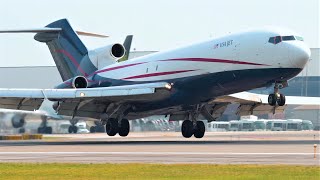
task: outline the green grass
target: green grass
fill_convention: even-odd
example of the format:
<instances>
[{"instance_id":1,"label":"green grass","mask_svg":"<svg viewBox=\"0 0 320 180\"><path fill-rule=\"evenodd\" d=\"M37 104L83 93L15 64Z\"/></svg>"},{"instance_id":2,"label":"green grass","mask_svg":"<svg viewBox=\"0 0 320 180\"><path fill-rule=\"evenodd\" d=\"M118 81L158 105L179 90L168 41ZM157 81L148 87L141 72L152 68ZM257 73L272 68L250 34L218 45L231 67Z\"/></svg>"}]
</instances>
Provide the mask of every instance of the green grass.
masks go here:
<instances>
[{"instance_id":1,"label":"green grass","mask_svg":"<svg viewBox=\"0 0 320 180\"><path fill-rule=\"evenodd\" d=\"M245 179L271 179L275 180L290 179L295 179L320 180L320 166L301 166L279 165L223 165L193 164L177 164L173 165L159 164L66 164L50 163L46 164L28 163L0 163L0 179L69 179L67 180L74 179L125 179Z\"/></svg>"}]
</instances>

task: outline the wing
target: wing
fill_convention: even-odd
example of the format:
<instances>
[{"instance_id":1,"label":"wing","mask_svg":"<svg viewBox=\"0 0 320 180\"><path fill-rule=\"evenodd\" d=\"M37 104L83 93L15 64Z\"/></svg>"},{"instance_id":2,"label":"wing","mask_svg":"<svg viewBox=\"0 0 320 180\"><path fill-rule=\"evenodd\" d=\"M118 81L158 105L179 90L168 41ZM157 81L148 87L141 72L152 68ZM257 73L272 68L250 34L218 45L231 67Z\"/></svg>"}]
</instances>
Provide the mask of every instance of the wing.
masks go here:
<instances>
[{"instance_id":1,"label":"wing","mask_svg":"<svg viewBox=\"0 0 320 180\"><path fill-rule=\"evenodd\" d=\"M12 114L24 116L32 116L36 117L45 116L46 114L42 112L36 111L31 111L21 110L5 109L0 109L0 114Z\"/></svg>"},{"instance_id":2,"label":"wing","mask_svg":"<svg viewBox=\"0 0 320 180\"><path fill-rule=\"evenodd\" d=\"M227 105L231 103L235 103L239 104L237 115L249 115L254 114L256 115L272 113L280 113L284 111L286 106L276 106L274 107L269 105L267 99L268 101L268 95L257 94L253 93L246 92L242 92L240 93L232 94L227 96L223 96L215 99L212 101L208 103L211 104L223 104ZM313 97L291 96L286 96L286 105L316 105L320 106L320 98L318 97Z\"/></svg>"},{"instance_id":3,"label":"wing","mask_svg":"<svg viewBox=\"0 0 320 180\"><path fill-rule=\"evenodd\" d=\"M82 117L90 117L99 119L101 114L106 111L106 106L113 102L123 103L128 102L145 102L159 100L168 97L170 93L171 85L164 82L158 83L150 83L134 85L120 86L97 88L75 89L0 89L0 108L24 110L29 110L27 111L38 109L44 100L47 99L59 102L58 114L73 117L77 116Z\"/></svg>"}]
</instances>

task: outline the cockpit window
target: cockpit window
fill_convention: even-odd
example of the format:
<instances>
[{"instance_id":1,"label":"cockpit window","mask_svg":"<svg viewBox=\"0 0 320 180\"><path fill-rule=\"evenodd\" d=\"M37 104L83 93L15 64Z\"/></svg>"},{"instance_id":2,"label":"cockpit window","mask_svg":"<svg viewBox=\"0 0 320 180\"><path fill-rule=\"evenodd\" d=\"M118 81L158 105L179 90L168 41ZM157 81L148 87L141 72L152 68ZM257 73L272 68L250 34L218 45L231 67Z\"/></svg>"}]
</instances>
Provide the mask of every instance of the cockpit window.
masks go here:
<instances>
[{"instance_id":1,"label":"cockpit window","mask_svg":"<svg viewBox=\"0 0 320 180\"><path fill-rule=\"evenodd\" d=\"M294 36L282 36L282 41L287 41L296 40Z\"/></svg>"},{"instance_id":2,"label":"cockpit window","mask_svg":"<svg viewBox=\"0 0 320 180\"><path fill-rule=\"evenodd\" d=\"M295 36L296 40L303 41L304 41L303 37L297 36Z\"/></svg>"},{"instance_id":3,"label":"cockpit window","mask_svg":"<svg viewBox=\"0 0 320 180\"><path fill-rule=\"evenodd\" d=\"M277 44L283 41L295 41L293 40L303 41L303 38L299 36L295 36L291 35L292 36L280 36L270 37L268 42L273 44Z\"/></svg>"},{"instance_id":4,"label":"cockpit window","mask_svg":"<svg viewBox=\"0 0 320 180\"><path fill-rule=\"evenodd\" d=\"M273 37L270 37L269 39L269 43L278 44L280 41L281 43L281 36L277 36Z\"/></svg>"}]
</instances>

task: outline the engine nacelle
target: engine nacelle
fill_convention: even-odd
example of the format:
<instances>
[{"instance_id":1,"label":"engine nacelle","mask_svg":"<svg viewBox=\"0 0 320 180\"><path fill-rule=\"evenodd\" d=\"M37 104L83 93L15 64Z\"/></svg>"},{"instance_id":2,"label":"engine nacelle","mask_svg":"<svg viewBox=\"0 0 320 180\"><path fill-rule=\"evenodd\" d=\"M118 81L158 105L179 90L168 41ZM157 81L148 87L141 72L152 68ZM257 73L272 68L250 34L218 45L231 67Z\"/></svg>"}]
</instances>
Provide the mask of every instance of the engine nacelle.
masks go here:
<instances>
[{"instance_id":1,"label":"engine nacelle","mask_svg":"<svg viewBox=\"0 0 320 180\"><path fill-rule=\"evenodd\" d=\"M12 126L15 128L20 128L24 126L25 124L25 119L22 117L18 116L14 116L11 120Z\"/></svg>"},{"instance_id":2,"label":"engine nacelle","mask_svg":"<svg viewBox=\"0 0 320 180\"><path fill-rule=\"evenodd\" d=\"M82 76L78 76L72 79L72 87L75 88L87 88L88 86L88 82L86 78Z\"/></svg>"},{"instance_id":3,"label":"engine nacelle","mask_svg":"<svg viewBox=\"0 0 320 180\"><path fill-rule=\"evenodd\" d=\"M87 88L88 86L88 82L86 78L82 76L77 76L75 77L70 79L64 82L56 87L57 89L74 88Z\"/></svg>"},{"instance_id":4,"label":"engine nacelle","mask_svg":"<svg viewBox=\"0 0 320 180\"><path fill-rule=\"evenodd\" d=\"M124 56L126 51L124 46L121 44L115 43L117 44L112 44L104 47L89 51L88 55L94 66L95 66L99 69L100 69L108 65L115 63Z\"/></svg>"}]
</instances>

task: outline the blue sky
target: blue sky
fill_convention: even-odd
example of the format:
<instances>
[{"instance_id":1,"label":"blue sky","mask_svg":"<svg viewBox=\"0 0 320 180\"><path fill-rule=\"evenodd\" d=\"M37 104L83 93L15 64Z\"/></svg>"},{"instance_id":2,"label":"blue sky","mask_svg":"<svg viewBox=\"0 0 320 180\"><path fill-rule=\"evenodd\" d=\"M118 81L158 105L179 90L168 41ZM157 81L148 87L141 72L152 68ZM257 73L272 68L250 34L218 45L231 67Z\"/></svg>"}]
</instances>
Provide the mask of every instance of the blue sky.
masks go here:
<instances>
[{"instance_id":1,"label":"blue sky","mask_svg":"<svg viewBox=\"0 0 320 180\"><path fill-rule=\"evenodd\" d=\"M0 29L42 27L53 21L62 18L68 18L75 29L106 34L112 36L108 39L82 38L89 50L114 42L122 42L127 34L134 34L134 39L132 47L138 50L163 50L227 34L251 28L265 26L279 26L291 29L303 35L309 47L319 47L319 8L319 0L266 0L262 1L256 0L199 0L195 1L181 0L160 0L156 1L144 0L124 0L110 1L92 0L88 1L58 0L0 0ZM55 65L46 45L33 40L33 34L0 34L0 66L23 66L46 65Z\"/></svg>"}]
</instances>

